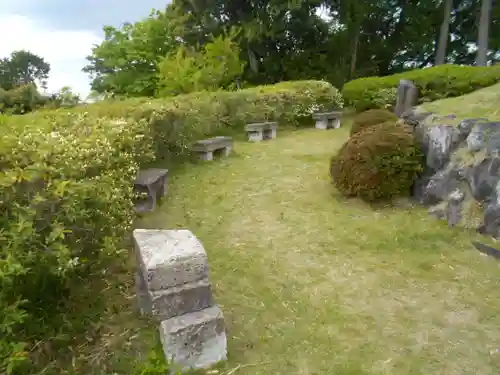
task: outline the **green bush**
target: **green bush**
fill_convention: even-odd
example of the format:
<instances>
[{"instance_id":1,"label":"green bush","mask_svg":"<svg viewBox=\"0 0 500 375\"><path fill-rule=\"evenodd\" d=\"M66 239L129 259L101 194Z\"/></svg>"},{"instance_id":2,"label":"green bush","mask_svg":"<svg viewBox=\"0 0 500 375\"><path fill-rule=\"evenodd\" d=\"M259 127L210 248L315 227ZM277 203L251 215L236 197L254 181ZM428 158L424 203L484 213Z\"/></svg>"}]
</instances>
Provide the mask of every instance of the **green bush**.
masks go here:
<instances>
[{"instance_id":1,"label":"green bush","mask_svg":"<svg viewBox=\"0 0 500 375\"><path fill-rule=\"evenodd\" d=\"M89 118L81 115L59 113L45 121L39 118L36 122L17 121L22 117L2 118L8 128L0 140L0 253L0 373L24 359L27 338L39 339L52 328L50 323L59 312L66 299L70 298L72 284L78 284L82 275L93 274L103 271L107 262L117 257L122 242L129 230L133 218L132 187L139 165L151 161L153 153L145 122Z\"/></svg>"},{"instance_id":2,"label":"green bush","mask_svg":"<svg viewBox=\"0 0 500 375\"><path fill-rule=\"evenodd\" d=\"M0 116L0 127L3 131L0 143L0 373L12 372L14 367L26 365L31 345L56 332L61 343L73 336L72 327L66 323L73 312L65 306L65 300L77 298L82 282L94 275L101 277L109 264L120 259L120 247L130 229L133 218L132 187L138 168L160 159L171 160L186 153L193 141L199 138L234 130L242 131L246 122L278 119L283 125L292 124L316 111L342 107L340 93L328 83L316 81L290 82L232 92L197 93L161 100L140 99L104 102L69 109L45 110L21 116Z\"/></svg>"},{"instance_id":3,"label":"green bush","mask_svg":"<svg viewBox=\"0 0 500 375\"><path fill-rule=\"evenodd\" d=\"M412 80L419 89L419 102L433 101L444 98L460 96L478 89L492 85L500 81L500 66L484 67L449 65L441 65L436 67L413 70L398 74L382 77L369 77L356 79L345 84L342 91L347 106L353 107L359 112L375 108L385 108L395 104L395 91L401 79Z\"/></svg>"},{"instance_id":4,"label":"green bush","mask_svg":"<svg viewBox=\"0 0 500 375\"><path fill-rule=\"evenodd\" d=\"M41 95L34 84L27 84L8 90L4 90L0 87L0 113L10 114L15 114L17 115L27 113L45 104L47 100L46 96Z\"/></svg>"},{"instance_id":5,"label":"green bush","mask_svg":"<svg viewBox=\"0 0 500 375\"><path fill-rule=\"evenodd\" d=\"M270 120L278 120L281 126L303 124L305 118L311 127L310 115L315 112L343 108L343 101L340 92L329 83L321 81L290 81L272 85L262 86L231 92L199 92L161 99L152 99L144 98L125 100L106 101L86 106L76 107L71 110L94 116L103 116L115 118L130 117L137 119L146 119L151 125L155 143L156 158L169 163L174 158L188 153L190 145L197 139L215 134L227 134L235 131L242 132L246 123Z\"/></svg>"},{"instance_id":6,"label":"green bush","mask_svg":"<svg viewBox=\"0 0 500 375\"><path fill-rule=\"evenodd\" d=\"M388 121L397 122L398 118L395 114L385 109L372 109L358 114L354 117L350 133L351 136L365 129L378 124L384 123Z\"/></svg>"},{"instance_id":7,"label":"green bush","mask_svg":"<svg viewBox=\"0 0 500 375\"><path fill-rule=\"evenodd\" d=\"M410 127L392 122L387 122L377 126L373 126L351 137L331 160L330 171L333 182L338 191L345 196L357 196L366 201L371 202L390 199L397 196L409 194L411 186L422 169L423 161L423 155L416 142Z\"/></svg>"}]
</instances>

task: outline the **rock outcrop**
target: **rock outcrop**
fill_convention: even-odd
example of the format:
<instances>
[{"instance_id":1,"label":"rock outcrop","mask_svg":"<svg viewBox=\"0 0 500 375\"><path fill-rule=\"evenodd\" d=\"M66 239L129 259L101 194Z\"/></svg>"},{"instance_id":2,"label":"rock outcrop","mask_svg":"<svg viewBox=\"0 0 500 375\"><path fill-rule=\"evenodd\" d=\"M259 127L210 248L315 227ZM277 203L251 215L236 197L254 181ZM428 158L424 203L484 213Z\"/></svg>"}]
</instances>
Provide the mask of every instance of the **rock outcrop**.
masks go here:
<instances>
[{"instance_id":1,"label":"rock outcrop","mask_svg":"<svg viewBox=\"0 0 500 375\"><path fill-rule=\"evenodd\" d=\"M410 112L402 116L403 121L414 126L415 134L423 149L426 159L424 171L413 187L413 196L420 203L428 207L431 215L441 219L446 219L450 226L460 225L476 229L481 233L500 238L500 122L493 122L483 118L476 118L464 120L457 125L446 124L446 120L453 117L439 118L431 113L420 113Z\"/></svg>"}]
</instances>

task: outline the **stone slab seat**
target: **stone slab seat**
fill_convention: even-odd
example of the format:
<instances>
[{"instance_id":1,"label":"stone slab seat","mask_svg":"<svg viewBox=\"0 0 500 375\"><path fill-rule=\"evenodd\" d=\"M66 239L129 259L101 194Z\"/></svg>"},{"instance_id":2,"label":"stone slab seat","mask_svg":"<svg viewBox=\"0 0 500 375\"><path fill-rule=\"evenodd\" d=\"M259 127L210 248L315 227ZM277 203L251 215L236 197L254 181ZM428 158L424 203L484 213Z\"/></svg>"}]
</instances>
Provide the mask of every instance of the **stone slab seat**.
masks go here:
<instances>
[{"instance_id":1,"label":"stone slab seat","mask_svg":"<svg viewBox=\"0 0 500 375\"><path fill-rule=\"evenodd\" d=\"M335 129L340 128L340 120L342 115L342 111L333 111L329 112L316 113L312 114L312 118L316 121L315 128L320 129L328 129L332 128Z\"/></svg>"},{"instance_id":2,"label":"stone slab seat","mask_svg":"<svg viewBox=\"0 0 500 375\"><path fill-rule=\"evenodd\" d=\"M247 133L249 141L258 142L265 140L272 139L276 138L277 133L278 123L276 122L263 122L261 123L254 123L246 124L244 129Z\"/></svg>"},{"instance_id":3,"label":"stone slab seat","mask_svg":"<svg viewBox=\"0 0 500 375\"><path fill-rule=\"evenodd\" d=\"M224 156L228 156L231 154L233 147L233 141L232 137L220 136L215 137L197 141L192 147L192 151L198 154L201 160L206 160L208 161L213 160L214 152L221 152Z\"/></svg>"},{"instance_id":4,"label":"stone slab seat","mask_svg":"<svg viewBox=\"0 0 500 375\"><path fill-rule=\"evenodd\" d=\"M137 213L151 212L156 208L158 200L167 194L168 188L168 183L167 179L168 173L168 169L149 168L151 169L140 170L137 175L134 185L134 191L137 193L142 193L147 194L147 198L141 199L137 199L135 203L135 209Z\"/></svg>"}]
</instances>

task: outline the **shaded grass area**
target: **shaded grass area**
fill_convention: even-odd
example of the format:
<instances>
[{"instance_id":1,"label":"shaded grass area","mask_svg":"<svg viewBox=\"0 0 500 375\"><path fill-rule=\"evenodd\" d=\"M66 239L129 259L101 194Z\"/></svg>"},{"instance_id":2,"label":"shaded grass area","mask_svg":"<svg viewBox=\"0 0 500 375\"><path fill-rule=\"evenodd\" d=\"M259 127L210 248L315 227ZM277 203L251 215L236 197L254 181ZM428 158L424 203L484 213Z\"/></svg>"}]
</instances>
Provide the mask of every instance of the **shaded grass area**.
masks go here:
<instances>
[{"instance_id":1,"label":"shaded grass area","mask_svg":"<svg viewBox=\"0 0 500 375\"><path fill-rule=\"evenodd\" d=\"M202 241L208 253L216 298L225 313L229 343L229 359L226 370L237 369L233 374L337 374L341 375L396 374L497 374L500 367L500 292L499 263L480 255L469 243L475 233L446 227L445 223L431 219L425 210L404 202L389 207L373 209L356 200L344 200L332 188L328 174L329 158L347 138L349 129L345 127L339 130L321 131L310 129L279 133L276 140L257 144L237 142L234 156L211 163L188 164L172 178L168 199L156 213L145 218L139 225L144 228L189 228Z\"/></svg>"}]
</instances>

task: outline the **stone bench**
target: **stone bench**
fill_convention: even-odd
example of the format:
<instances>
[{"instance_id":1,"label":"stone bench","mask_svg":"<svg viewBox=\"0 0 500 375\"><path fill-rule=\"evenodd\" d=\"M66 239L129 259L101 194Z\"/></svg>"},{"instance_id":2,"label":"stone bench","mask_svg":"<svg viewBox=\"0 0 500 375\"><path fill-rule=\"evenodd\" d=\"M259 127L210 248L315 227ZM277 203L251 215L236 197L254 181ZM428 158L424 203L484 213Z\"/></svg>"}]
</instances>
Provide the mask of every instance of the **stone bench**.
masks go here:
<instances>
[{"instance_id":1,"label":"stone bench","mask_svg":"<svg viewBox=\"0 0 500 375\"><path fill-rule=\"evenodd\" d=\"M221 154L225 156L229 156L231 154L233 146L233 139L230 137L219 136L203 140L197 141L192 148L192 151L198 154L201 160L209 161L214 159L214 155Z\"/></svg>"},{"instance_id":2,"label":"stone bench","mask_svg":"<svg viewBox=\"0 0 500 375\"><path fill-rule=\"evenodd\" d=\"M159 321L160 336L166 358L183 369L195 368L206 368L227 358L227 343L224 320L220 307L214 304L211 287L208 276L209 271L207 255L201 243L190 230L154 230L136 229L133 233L135 254L137 259L136 286L137 297L141 314L150 316Z\"/></svg>"},{"instance_id":3,"label":"stone bench","mask_svg":"<svg viewBox=\"0 0 500 375\"><path fill-rule=\"evenodd\" d=\"M277 122L265 122L263 123L253 123L245 125L245 130L247 133L249 141L259 142L263 140L273 139L276 138L277 130L278 125Z\"/></svg>"},{"instance_id":4,"label":"stone bench","mask_svg":"<svg viewBox=\"0 0 500 375\"><path fill-rule=\"evenodd\" d=\"M156 208L158 200L167 194L168 183L167 178L168 170L166 169L150 168L152 169L140 170L138 173L134 185L134 192L141 195L146 196L137 199L135 202L135 209L137 213L151 212Z\"/></svg>"},{"instance_id":5,"label":"stone bench","mask_svg":"<svg viewBox=\"0 0 500 375\"><path fill-rule=\"evenodd\" d=\"M312 114L312 118L316 120L315 128L320 129L326 129L333 128L335 129L340 128L340 121L342 112L338 111L331 112L319 113Z\"/></svg>"}]
</instances>

